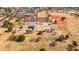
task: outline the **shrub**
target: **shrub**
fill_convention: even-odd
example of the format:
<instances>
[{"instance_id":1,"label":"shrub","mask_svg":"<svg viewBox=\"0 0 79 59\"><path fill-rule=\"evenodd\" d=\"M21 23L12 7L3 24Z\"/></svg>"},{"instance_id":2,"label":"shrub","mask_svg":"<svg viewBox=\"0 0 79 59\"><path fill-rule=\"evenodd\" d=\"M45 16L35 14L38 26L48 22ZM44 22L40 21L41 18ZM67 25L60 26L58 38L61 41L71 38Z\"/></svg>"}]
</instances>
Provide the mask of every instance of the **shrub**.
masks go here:
<instances>
[{"instance_id":1,"label":"shrub","mask_svg":"<svg viewBox=\"0 0 79 59\"><path fill-rule=\"evenodd\" d=\"M55 47L56 43L54 40L53 42L48 45L51 47Z\"/></svg>"},{"instance_id":2,"label":"shrub","mask_svg":"<svg viewBox=\"0 0 79 59\"><path fill-rule=\"evenodd\" d=\"M74 51L79 51L79 49L74 49Z\"/></svg>"},{"instance_id":3,"label":"shrub","mask_svg":"<svg viewBox=\"0 0 79 59\"><path fill-rule=\"evenodd\" d=\"M72 43L74 46L78 46L78 45L76 41L72 41L74 42Z\"/></svg>"},{"instance_id":4,"label":"shrub","mask_svg":"<svg viewBox=\"0 0 79 59\"><path fill-rule=\"evenodd\" d=\"M42 31L40 31L36 34L39 35L40 35L44 32Z\"/></svg>"},{"instance_id":5,"label":"shrub","mask_svg":"<svg viewBox=\"0 0 79 59\"><path fill-rule=\"evenodd\" d=\"M46 49L42 48L41 47L40 51L46 51Z\"/></svg>"},{"instance_id":6,"label":"shrub","mask_svg":"<svg viewBox=\"0 0 79 59\"><path fill-rule=\"evenodd\" d=\"M66 35L66 38L69 38L69 35Z\"/></svg>"},{"instance_id":7,"label":"shrub","mask_svg":"<svg viewBox=\"0 0 79 59\"><path fill-rule=\"evenodd\" d=\"M6 27L4 28L8 27L9 23L10 24L8 20L5 20L3 23L3 27Z\"/></svg>"},{"instance_id":8,"label":"shrub","mask_svg":"<svg viewBox=\"0 0 79 59\"><path fill-rule=\"evenodd\" d=\"M20 36L16 39L14 40L17 42L23 42L25 40L25 36L23 35L18 35Z\"/></svg>"},{"instance_id":9,"label":"shrub","mask_svg":"<svg viewBox=\"0 0 79 59\"><path fill-rule=\"evenodd\" d=\"M8 30L6 31L11 32L12 31L12 27L8 27Z\"/></svg>"},{"instance_id":10,"label":"shrub","mask_svg":"<svg viewBox=\"0 0 79 59\"><path fill-rule=\"evenodd\" d=\"M17 31L12 31L12 34L15 34L16 32Z\"/></svg>"},{"instance_id":11,"label":"shrub","mask_svg":"<svg viewBox=\"0 0 79 59\"><path fill-rule=\"evenodd\" d=\"M63 42L61 41L65 40L67 39L63 36L65 35L60 35L62 36L58 36L60 37L58 38L54 41L58 41Z\"/></svg>"},{"instance_id":12,"label":"shrub","mask_svg":"<svg viewBox=\"0 0 79 59\"><path fill-rule=\"evenodd\" d=\"M65 21L63 20L66 19L66 17L62 17L61 20L61 21Z\"/></svg>"}]
</instances>

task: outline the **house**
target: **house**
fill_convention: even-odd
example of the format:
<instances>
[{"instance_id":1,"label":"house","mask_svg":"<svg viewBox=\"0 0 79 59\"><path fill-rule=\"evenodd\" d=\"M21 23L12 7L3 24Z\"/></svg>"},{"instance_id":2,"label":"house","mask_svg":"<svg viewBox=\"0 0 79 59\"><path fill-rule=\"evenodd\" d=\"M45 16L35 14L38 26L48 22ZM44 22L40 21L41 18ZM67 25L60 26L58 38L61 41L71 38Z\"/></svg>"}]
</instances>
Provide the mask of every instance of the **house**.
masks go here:
<instances>
[{"instance_id":1,"label":"house","mask_svg":"<svg viewBox=\"0 0 79 59\"><path fill-rule=\"evenodd\" d=\"M57 24L64 24L62 25L66 24L66 21L60 19L62 19L62 16L57 15L53 15L52 17L51 15L51 19L54 23L54 21L57 21Z\"/></svg>"},{"instance_id":2,"label":"house","mask_svg":"<svg viewBox=\"0 0 79 59\"><path fill-rule=\"evenodd\" d=\"M34 29L36 25L34 22L31 22L27 24L28 28L32 30L34 30Z\"/></svg>"},{"instance_id":3,"label":"house","mask_svg":"<svg viewBox=\"0 0 79 59\"><path fill-rule=\"evenodd\" d=\"M41 18L43 17L44 18L48 16L48 15L47 11L43 10L44 11L38 12L37 16L38 14L38 18L42 17Z\"/></svg>"}]
</instances>

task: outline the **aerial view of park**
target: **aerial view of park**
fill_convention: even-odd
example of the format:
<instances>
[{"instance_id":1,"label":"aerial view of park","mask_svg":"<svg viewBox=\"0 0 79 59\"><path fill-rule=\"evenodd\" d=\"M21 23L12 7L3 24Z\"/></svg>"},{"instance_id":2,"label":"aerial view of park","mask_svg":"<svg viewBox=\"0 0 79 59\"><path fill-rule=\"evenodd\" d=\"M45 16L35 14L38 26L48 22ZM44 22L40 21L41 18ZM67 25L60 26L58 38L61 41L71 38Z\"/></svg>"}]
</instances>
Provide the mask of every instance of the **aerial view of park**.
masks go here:
<instances>
[{"instance_id":1,"label":"aerial view of park","mask_svg":"<svg viewBox=\"0 0 79 59\"><path fill-rule=\"evenodd\" d=\"M0 51L79 51L79 8L77 7L0 7Z\"/></svg>"}]
</instances>

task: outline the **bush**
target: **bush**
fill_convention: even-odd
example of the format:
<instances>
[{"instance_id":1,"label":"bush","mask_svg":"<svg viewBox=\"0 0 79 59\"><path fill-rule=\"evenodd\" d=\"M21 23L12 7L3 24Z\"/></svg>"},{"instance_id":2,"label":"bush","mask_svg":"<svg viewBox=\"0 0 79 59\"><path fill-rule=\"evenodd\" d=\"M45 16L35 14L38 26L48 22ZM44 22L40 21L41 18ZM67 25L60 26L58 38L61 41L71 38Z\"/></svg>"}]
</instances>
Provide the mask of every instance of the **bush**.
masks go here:
<instances>
[{"instance_id":1,"label":"bush","mask_svg":"<svg viewBox=\"0 0 79 59\"><path fill-rule=\"evenodd\" d=\"M13 28L13 23L12 23L7 20L5 20L3 24L3 27L7 28L8 30L4 32L11 32Z\"/></svg>"},{"instance_id":2,"label":"bush","mask_svg":"<svg viewBox=\"0 0 79 59\"><path fill-rule=\"evenodd\" d=\"M35 39L34 43L35 42L39 42L40 40L39 39Z\"/></svg>"},{"instance_id":3,"label":"bush","mask_svg":"<svg viewBox=\"0 0 79 59\"><path fill-rule=\"evenodd\" d=\"M31 34L33 32L30 30L26 30L26 34Z\"/></svg>"},{"instance_id":4,"label":"bush","mask_svg":"<svg viewBox=\"0 0 79 59\"><path fill-rule=\"evenodd\" d=\"M36 34L39 35L40 35L44 32L42 31L40 31Z\"/></svg>"},{"instance_id":5,"label":"bush","mask_svg":"<svg viewBox=\"0 0 79 59\"><path fill-rule=\"evenodd\" d=\"M57 24L57 20L56 21L55 19L54 24Z\"/></svg>"},{"instance_id":6,"label":"bush","mask_svg":"<svg viewBox=\"0 0 79 59\"><path fill-rule=\"evenodd\" d=\"M8 30L6 31L11 32L12 31L12 27L8 27Z\"/></svg>"},{"instance_id":7,"label":"bush","mask_svg":"<svg viewBox=\"0 0 79 59\"><path fill-rule=\"evenodd\" d=\"M14 41L16 37L17 36L12 35L10 36L9 37L7 40Z\"/></svg>"},{"instance_id":8,"label":"bush","mask_svg":"<svg viewBox=\"0 0 79 59\"><path fill-rule=\"evenodd\" d=\"M12 34L15 34L16 32L17 31L12 31Z\"/></svg>"},{"instance_id":9,"label":"bush","mask_svg":"<svg viewBox=\"0 0 79 59\"><path fill-rule=\"evenodd\" d=\"M53 42L48 45L51 47L55 47L56 43L54 40Z\"/></svg>"},{"instance_id":10,"label":"bush","mask_svg":"<svg viewBox=\"0 0 79 59\"><path fill-rule=\"evenodd\" d=\"M79 51L79 49L74 49L74 51Z\"/></svg>"},{"instance_id":11,"label":"bush","mask_svg":"<svg viewBox=\"0 0 79 59\"><path fill-rule=\"evenodd\" d=\"M25 40L25 36L23 35L18 35L20 36L16 39L14 40L17 42L23 42Z\"/></svg>"},{"instance_id":12,"label":"bush","mask_svg":"<svg viewBox=\"0 0 79 59\"><path fill-rule=\"evenodd\" d=\"M72 44L68 44L67 50L69 51L73 51L73 48L75 48Z\"/></svg>"},{"instance_id":13,"label":"bush","mask_svg":"<svg viewBox=\"0 0 79 59\"><path fill-rule=\"evenodd\" d=\"M62 41L67 39L68 38L64 37L64 35L60 35L62 36L58 36L60 37L58 38L54 41L58 41L62 42Z\"/></svg>"},{"instance_id":14,"label":"bush","mask_svg":"<svg viewBox=\"0 0 79 59\"><path fill-rule=\"evenodd\" d=\"M66 19L66 17L62 17L61 20L61 21L65 21L63 20Z\"/></svg>"},{"instance_id":15,"label":"bush","mask_svg":"<svg viewBox=\"0 0 79 59\"><path fill-rule=\"evenodd\" d=\"M23 35L16 36L12 35L6 40L8 40L18 42L23 42L25 40L25 36Z\"/></svg>"},{"instance_id":16,"label":"bush","mask_svg":"<svg viewBox=\"0 0 79 59\"><path fill-rule=\"evenodd\" d=\"M41 47L40 51L46 51L46 49L42 48Z\"/></svg>"},{"instance_id":17,"label":"bush","mask_svg":"<svg viewBox=\"0 0 79 59\"><path fill-rule=\"evenodd\" d=\"M69 35L66 35L66 38L69 38Z\"/></svg>"},{"instance_id":18,"label":"bush","mask_svg":"<svg viewBox=\"0 0 79 59\"><path fill-rule=\"evenodd\" d=\"M42 37L37 37L34 42L39 42L41 38Z\"/></svg>"},{"instance_id":19,"label":"bush","mask_svg":"<svg viewBox=\"0 0 79 59\"><path fill-rule=\"evenodd\" d=\"M76 41L72 41L74 42L72 43L74 46L78 46L78 45Z\"/></svg>"},{"instance_id":20,"label":"bush","mask_svg":"<svg viewBox=\"0 0 79 59\"><path fill-rule=\"evenodd\" d=\"M3 27L6 27L4 28L8 27L9 23L8 19L7 21L6 19L3 23Z\"/></svg>"}]
</instances>

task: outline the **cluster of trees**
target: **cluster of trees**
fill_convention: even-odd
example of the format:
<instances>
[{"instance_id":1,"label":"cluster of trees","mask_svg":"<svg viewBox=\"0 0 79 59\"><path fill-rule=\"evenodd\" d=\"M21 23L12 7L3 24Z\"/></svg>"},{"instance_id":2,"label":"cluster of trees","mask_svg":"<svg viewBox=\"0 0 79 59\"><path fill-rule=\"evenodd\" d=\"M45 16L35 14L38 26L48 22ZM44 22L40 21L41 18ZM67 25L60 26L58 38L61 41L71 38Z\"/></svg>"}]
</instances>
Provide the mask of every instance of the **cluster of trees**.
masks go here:
<instances>
[{"instance_id":1,"label":"cluster of trees","mask_svg":"<svg viewBox=\"0 0 79 59\"><path fill-rule=\"evenodd\" d=\"M25 36L24 35L14 36L16 35L11 35L8 39L8 40L18 42L23 42L25 40Z\"/></svg>"},{"instance_id":2,"label":"cluster of trees","mask_svg":"<svg viewBox=\"0 0 79 59\"><path fill-rule=\"evenodd\" d=\"M70 51L79 51L79 49L75 48L79 45L78 44L76 41L72 41L72 43L70 44L68 44L67 50Z\"/></svg>"},{"instance_id":3,"label":"cluster of trees","mask_svg":"<svg viewBox=\"0 0 79 59\"><path fill-rule=\"evenodd\" d=\"M63 40L67 40L69 37L69 35L63 36L65 35L60 35L59 38L58 38L54 41L58 41L62 42Z\"/></svg>"},{"instance_id":4,"label":"cluster of trees","mask_svg":"<svg viewBox=\"0 0 79 59\"><path fill-rule=\"evenodd\" d=\"M6 19L3 23L3 27L8 29L4 32L11 32L13 28L13 23L12 23L7 20Z\"/></svg>"}]
</instances>

